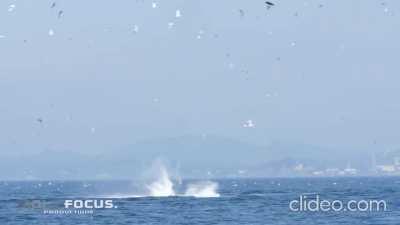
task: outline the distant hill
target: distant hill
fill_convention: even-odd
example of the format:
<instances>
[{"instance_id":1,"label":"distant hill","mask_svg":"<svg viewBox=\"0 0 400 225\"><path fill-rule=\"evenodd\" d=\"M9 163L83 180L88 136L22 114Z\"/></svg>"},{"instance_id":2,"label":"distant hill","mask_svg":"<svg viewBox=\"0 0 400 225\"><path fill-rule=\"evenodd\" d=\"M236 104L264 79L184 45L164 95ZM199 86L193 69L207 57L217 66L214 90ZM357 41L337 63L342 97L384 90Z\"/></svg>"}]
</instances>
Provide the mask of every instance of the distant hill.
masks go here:
<instances>
[{"instance_id":1,"label":"distant hill","mask_svg":"<svg viewBox=\"0 0 400 225\"><path fill-rule=\"evenodd\" d=\"M361 157L336 154L331 153L335 151L309 145L279 141L272 142L269 146L259 146L228 138L212 136L184 136L171 138L163 138L138 142L112 151L112 153L99 155L87 155L70 151L45 151L39 154L8 158L0 167L0 178L8 179L128 179L136 177L149 167L154 160L162 158L184 175L193 177L209 175L210 171L217 176L232 176L242 170L255 171L254 174L267 176L274 175L283 169L302 163L316 167L331 166L343 166L348 162Z\"/></svg>"}]
</instances>

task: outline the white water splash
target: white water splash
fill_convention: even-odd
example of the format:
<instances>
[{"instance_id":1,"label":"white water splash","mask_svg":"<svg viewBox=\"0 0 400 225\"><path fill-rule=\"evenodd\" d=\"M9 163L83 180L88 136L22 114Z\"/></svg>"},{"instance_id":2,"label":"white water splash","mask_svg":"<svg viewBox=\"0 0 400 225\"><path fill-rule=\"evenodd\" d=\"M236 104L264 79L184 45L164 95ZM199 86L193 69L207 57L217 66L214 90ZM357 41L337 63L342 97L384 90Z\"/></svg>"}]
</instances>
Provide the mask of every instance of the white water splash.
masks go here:
<instances>
[{"instance_id":1,"label":"white water splash","mask_svg":"<svg viewBox=\"0 0 400 225\"><path fill-rule=\"evenodd\" d=\"M150 185L146 185L149 192L149 196L158 197L162 197L175 196L175 192L173 188L174 185L170 178L166 169L163 165L160 165L159 172L160 172L159 176L156 181L152 182Z\"/></svg>"},{"instance_id":2,"label":"white water splash","mask_svg":"<svg viewBox=\"0 0 400 225\"><path fill-rule=\"evenodd\" d=\"M163 164L159 163L158 166L158 176L156 180L146 186L149 193L145 196L158 197L165 197L176 196L185 197L207 198L218 197L221 195L217 192L218 186L217 182L208 181L202 181L188 184L186 190L183 195L175 192L174 187L174 183L171 179L166 168ZM178 180L178 184L181 185L182 181Z\"/></svg>"},{"instance_id":3,"label":"white water splash","mask_svg":"<svg viewBox=\"0 0 400 225\"><path fill-rule=\"evenodd\" d=\"M163 163L159 161L155 161L153 164L153 170L152 168L153 177L155 174L155 179L152 179L151 181L144 184L144 190L132 193L127 193L125 194L121 193L113 194L106 197L115 198L130 198L153 197L184 197L207 198L211 198L220 197L220 194L217 192L218 188L218 183L210 181L200 181L187 184L185 190L181 192L176 190L183 190L179 187L184 187L185 183L178 175L175 181L172 179ZM176 184L178 188L174 189Z\"/></svg>"},{"instance_id":4,"label":"white water splash","mask_svg":"<svg viewBox=\"0 0 400 225\"><path fill-rule=\"evenodd\" d=\"M214 182L208 181L203 181L205 182L201 182L190 184L189 184L187 189L185 193L185 196L190 196L198 198L205 198L220 197L220 195L217 191L218 187L218 184Z\"/></svg>"}]
</instances>

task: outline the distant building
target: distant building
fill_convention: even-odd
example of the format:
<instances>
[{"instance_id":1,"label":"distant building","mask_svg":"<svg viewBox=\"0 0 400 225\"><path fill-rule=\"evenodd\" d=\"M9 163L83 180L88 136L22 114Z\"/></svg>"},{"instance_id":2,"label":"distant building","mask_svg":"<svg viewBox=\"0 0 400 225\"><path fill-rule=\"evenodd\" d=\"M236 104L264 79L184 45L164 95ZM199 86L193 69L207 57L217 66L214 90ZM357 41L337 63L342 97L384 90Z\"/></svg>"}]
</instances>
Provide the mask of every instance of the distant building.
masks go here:
<instances>
[{"instance_id":1,"label":"distant building","mask_svg":"<svg viewBox=\"0 0 400 225\"><path fill-rule=\"evenodd\" d=\"M315 176L323 176L324 175L324 171L314 171L311 173Z\"/></svg>"},{"instance_id":2,"label":"distant building","mask_svg":"<svg viewBox=\"0 0 400 225\"><path fill-rule=\"evenodd\" d=\"M393 165L380 165L378 167L377 165L377 169L381 172L386 173L392 173L396 172L396 167Z\"/></svg>"},{"instance_id":3,"label":"distant building","mask_svg":"<svg viewBox=\"0 0 400 225\"><path fill-rule=\"evenodd\" d=\"M344 175L354 175L358 174L358 170L354 168L352 168L350 164L349 162L347 166L345 170L344 168L343 174L344 172Z\"/></svg>"},{"instance_id":4,"label":"distant building","mask_svg":"<svg viewBox=\"0 0 400 225\"><path fill-rule=\"evenodd\" d=\"M400 166L400 157L395 157L394 160L394 165L396 166Z\"/></svg>"},{"instance_id":5,"label":"distant building","mask_svg":"<svg viewBox=\"0 0 400 225\"><path fill-rule=\"evenodd\" d=\"M376 173L377 173L377 166L375 153L372 153L371 158L371 172Z\"/></svg>"},{"instance_id":6,"label":"distant building","mask_svg":"<svg viewBox=\"0 0 400 225\"><path fill-rule=\"evenodd\" d=\"M357 175L358 174L358 170L353 168L347 168L343 171L345 175Z\"/></svg>"},{"instance_id":7,"label":"distant building","mask_svg":"<svg viewBox=\"0 0 400 225\"><path fill-rule=\"evenodd\" d=\"M300 172L304 170L304 165L300 163L301 164L297 164L293 169L295 170L293 171Z\"/></svg>"},{"instance_id":8,"label":"distant building","mask_svg":"<svg viewBox=\"0 0 400 225\"><path fill-rule=\"evenodd\" d=\"M334 176L339 175L340 170L337 168L329 168L325 170L325 174L329 176Z\"/></svg>"}]
</instances>

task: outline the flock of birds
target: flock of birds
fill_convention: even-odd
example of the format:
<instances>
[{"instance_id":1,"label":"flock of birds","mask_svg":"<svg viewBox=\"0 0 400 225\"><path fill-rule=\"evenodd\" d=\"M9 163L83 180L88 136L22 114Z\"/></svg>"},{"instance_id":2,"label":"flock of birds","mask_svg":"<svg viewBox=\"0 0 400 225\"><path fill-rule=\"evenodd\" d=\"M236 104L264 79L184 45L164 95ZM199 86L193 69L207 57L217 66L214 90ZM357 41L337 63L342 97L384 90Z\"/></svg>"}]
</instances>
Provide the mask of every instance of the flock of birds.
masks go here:
<instances>
[{"instance_id":1,"label":"flock of birds","mask_svg":"<svg viewBox=\"0 0 400 225\"><path fill-rule=\"evenodd\" d=\"M242 126L246 128L251 128L255 127L255 126L252 120L246 120ZM269 1L265 1L266 7L268 10L275 5L274 3ZM57 14L57 18L59 19L64 15L64 11L63 10L59 10ZM36 120L39 124L43 124L44 121L43 118L37 118ZM177 17L181 17L181 14L180 10L176 10L175 16ZM57 7L57 3L55 2L53 2L50 7L52 9L56 8ZM134 27L134 31L136 34L139 30L139 28L136 24ZM50 29L48 34L51 36L54 35L54 31L51 29ZM243 15L244 17L244 12L241 8L239 11L242 17ZM157 7L157 3L152 3L152 7L155 8ZM12 8L12 11L15 7L15 5L9 6ZM92 128L92 132L94 132L94 128ZM172 24L169 24L169 26L172 26Z\"/></svg>"},{"instance_id":2,"label":"flock of birds","mask_svg":"<svg viewBox=\"0 0 400 225\"><path fill-rule=\"evenodd\" d=\"M276 4L270 1L265 1L266 8L269 10L272 7ZM63 17L64 13L64 12L61 8L57 13L57 18L59 19ZM11 4L8 9L9 12L11 12L15 10L16 6L15 4ZM55 34L53 29L48 30L48 34L49 36L53 36ZM52 9L58 8L57 7L57 2L53 2L50 7ZM176 13L176 18L181 17L181 13L180 10L177 10ZM134 33L137 33L139 29L137 25L135 25L134 28ZM241 8L239 11L242 18L244 16L244 12ZM157 7L157 3L153 1L152 5L153 9ZM170 22L168 25L169 28L172 28L174 24ZM5 38L5 36L4 35L0 35L0 38ZM27 42L27 40L24 40L24 42Z\"/></svg>"},{"instance_id":3,"label":"flock of birds","mask_svg":"<svg viewBox=\"0 0 400 225\"><path fill-rule=\"evenodd\" d=\"M59 19L63 16L64 13L63 10L59 10L57 16ZM57 3L56 5L56 2L53 2L51 6L52 9L56 7Z\"/></svg>"},{"instance_id":4,"label":"flock of birds","mask_svg":"<svg viewBox=\"0 0 400 225\"><path fill-rule=\"evenodd\" d=\"M252 120L246 120L242 125L242 127L248 128L252 128L256 126ZM268 10L275 6L276 5L274 2L270 1L265 1L264 3L267 10ZM58 10L57 11L57 18L60 19L62 18L64 14L64 10L60 9ZM49 8L54 9L54 10L58 8L58 6L57 2L52 2L52 3ZM9 6L8 11L11 12L15 10L16 6L17 5L13 4ZM182 14L180 10L176 10L175 15L176 19L182 16ZM139 29L138 25L134 25L133 30L134 33L138 33ZM44 123L44 119L42 118L37 118L36 121L37 123L42 124ZM51 29L47 32L49 36L53 36L55 33L53 29ZM243 9L239 9L240 16L243 17L245 16L245 13ZM167 24L170 29L174 26L174 22L171 22ZM152 8L157 8L158 6L156 2L152 2ZM197 38L201 38L201 35L203 31L199 31ZM384 2L380 4L383 6L387 6L385 2ZM0 38L5 38L5 36L0 34ZM323 7L323 5L319 3L319 8ZM385 12L389 11L387 10L389 9L385 8ZM280 57L275 58L279 61ZM291 46L295 45L294 41ZM233 68L233 64L229 66ZM24 42L28 42L25 39ZM93 128L92 131L93 133Z\"/></svg>"},{"instance_id":5,"label":"flock of birds","mask_svg":"<svg viewBox=\"0 0 400 225\"><path fill-rule=\"evenodd\" d=\"M268 9L269 9L273 6L275 6L275 3L274 3L270 1L265 1L266 7ZM57 16L59 19L63 16L64 12L63 10L59 10ZM52 8L52 9L56 7L58 3L54 2L52 3L50 8ZM153 2L152 5L153 8L156 8L157 7L157 3ZM177 14L179 14L179 16L177 15L178 18L180 16L180 12L178 9ZM15 5L13 5L9 7L12 7L12 11L15 7ZM244 14L243 10L240 10L242 15L243 14Z\"/></svg>"},{"instance_id":6,"label":"flock of birds","mask_svg":"<svg viewBox=\"0 0 400 225\"><path fill-rule=\"evenodd\" d=\"M52 2L50 6L51 10L56 10L57 14L56 15L58 19L61 19L64 15L64 10L60 9L57 8L59 8L57 2ZM246 120L242 125L242 127L248 128L252 128L256 126L252 120ZM271 9L273 7L277 4L271 1L265 1L264 3L267 10ZM15 10L16 6L15 4L10 4L7 11L11 12ZM134 34L139 32L139 28L138 24L133 26L133 30ZM180 10L176 10L175 15L176 19L182 16L182 14ZM37 117L36 122L40 124L43 124L44 122L43 118L38 118ZM48 35L51 36L55 35L55 33L53 29L48 30ZM243 9L239 9L240 16L243 17L245 16L245 12ZM157 8L158 6L157 2L152 2L152 8ZM171 28L174 26L174 22L169 22L167 27ZM197 38L200 39L203 32L202 30L198 32ZM386 7L386 3L382 1L381 5ZM280 62L280 57L277 57L276 60ZM0 39L5 37L4 35L0 35ZM231 64L230 63L229 67L233 67L235 65ZM323 7L323 5L319 4L319 8ZM292 46L293 46L297 43L293 42L292 42ZM385 12L389 11L387 10L389 9L385 8ZM267 98L271 95L267 94ZM25 43L28 40L24 40ZM297 16L297 13L294 15Z\"/></svg>"}]
</instances>

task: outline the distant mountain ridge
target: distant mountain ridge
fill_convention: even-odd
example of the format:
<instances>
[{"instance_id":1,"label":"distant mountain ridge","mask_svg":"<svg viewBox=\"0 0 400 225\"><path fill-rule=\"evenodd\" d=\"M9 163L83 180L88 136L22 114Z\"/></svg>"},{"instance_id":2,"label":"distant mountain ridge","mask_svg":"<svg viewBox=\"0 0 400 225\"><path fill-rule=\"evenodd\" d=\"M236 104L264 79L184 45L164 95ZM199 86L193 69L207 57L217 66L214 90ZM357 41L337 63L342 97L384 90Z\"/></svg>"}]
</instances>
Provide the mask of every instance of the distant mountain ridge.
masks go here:
<instances>
[{"instance_id":1,"label":"distant mountain ridge","mask_svg":"<svg viewBox=\"0 0 400 225\"><path fill-rule=\"evenodd\" d=\"M183 137L164 138L142 141L116 149L112 153L97 155L91 155L67 151L60 152L54 151L45 151L39 154L19 157L11 157L6 159L4 163L0 165L0 178L7 179L129 179L137 176L150 165L152 161L158 158L164 159L175 167L179 167L180 172L185 176L207 176L211 173L221 177L234 175L238 171L252 171L259 176L266 176L277 175L275 171L282 171L278 167L289 168L301 163L319 167L326 165L342 166L348 161L353 161L354 157L332 153L334 151L315 146L278 141L271 142L269 146L259 146L234 139L214 136L181 136Z\"/></svg>"}]
</instances>

